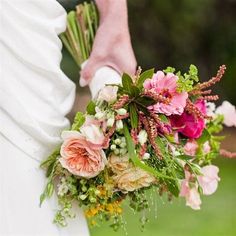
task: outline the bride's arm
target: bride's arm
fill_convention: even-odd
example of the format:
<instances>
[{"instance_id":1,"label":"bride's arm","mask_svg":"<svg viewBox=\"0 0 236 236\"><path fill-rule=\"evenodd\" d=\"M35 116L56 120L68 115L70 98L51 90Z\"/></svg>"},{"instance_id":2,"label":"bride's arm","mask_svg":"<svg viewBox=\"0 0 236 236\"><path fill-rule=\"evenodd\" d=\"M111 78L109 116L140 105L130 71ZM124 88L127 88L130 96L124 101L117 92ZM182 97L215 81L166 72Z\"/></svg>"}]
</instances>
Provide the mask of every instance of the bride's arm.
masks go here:
<instances>
[{"instance_id":1,"label":"bride's arm","mask_svg":"<svg viewBox=\"0 0 236 236\"><path fill-rule=\"evenodd\" d=\"M113 68L120 73L125 72L130 74L134 74L136 69L136 61L134 53L132 48L129 31L128 24L128 20L127 5L126 0L95 0L100 14L100 23L95 39L91 55L87 64L81 72L81 76L84 80L83 85L86 85L93 76L96 70L104 66L109 66Z\"/></svg>"}]
</instances>

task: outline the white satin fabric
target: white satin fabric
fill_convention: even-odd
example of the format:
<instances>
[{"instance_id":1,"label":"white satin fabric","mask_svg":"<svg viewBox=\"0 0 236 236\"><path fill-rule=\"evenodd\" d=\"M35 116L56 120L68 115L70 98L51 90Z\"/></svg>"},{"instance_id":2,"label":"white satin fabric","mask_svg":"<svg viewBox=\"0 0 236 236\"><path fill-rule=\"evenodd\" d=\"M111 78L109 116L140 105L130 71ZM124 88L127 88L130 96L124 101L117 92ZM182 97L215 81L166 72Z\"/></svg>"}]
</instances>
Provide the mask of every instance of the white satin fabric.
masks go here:
<instances>
[{"instance_id":1,"label":"white satin fabric","mask_svg":"<svg viewBox=\"0 0 236 236\"><path fill-rule=\"evenodd\" d=\"M60 4L53 0L1 0L1 22L0 31L1 66L0 89L0 116L1 122L0 131L20 148L34 158L40 160L46 156L60 141L59 137L61 130L67 128L69 123L65 116L70 110L74 102L75 90L75 86L73 82L68 79L60 69L61 56L61 49L62 45L60 40L57 35L66 29L66 13Z\"/></svg>"},{"instance_id":2,"label":"white satin fabric","mask_svg":"<svg viewBox=\"0 0 236 236\"><path fill-rule=\"evenodd\" d=\"M55 0L0 0L0 70L0 172L0 235L34 235L51 236L66 235L88 236L89 234L86 222L81 211L79 211L79 217L65 229L59 229L52 222L56 207L54 200L48 201L39 209L39 196L45 185L44 172L39 169L39 162L49 154L60 142L60 132L69 126L69 122L65 117L73 105L75 93L75 85L64 74L60 69L61 55L61 42L58 36L66 27L66 13L60 4Z\"/></svg>"}]
</instances>

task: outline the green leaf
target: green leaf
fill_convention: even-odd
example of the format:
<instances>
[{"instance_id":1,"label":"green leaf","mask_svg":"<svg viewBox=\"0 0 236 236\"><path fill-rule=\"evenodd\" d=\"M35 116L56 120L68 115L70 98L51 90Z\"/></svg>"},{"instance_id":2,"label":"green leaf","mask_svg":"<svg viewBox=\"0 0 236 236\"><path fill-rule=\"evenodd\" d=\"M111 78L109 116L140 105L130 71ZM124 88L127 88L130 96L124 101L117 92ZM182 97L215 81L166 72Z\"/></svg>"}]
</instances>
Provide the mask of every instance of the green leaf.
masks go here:
<instances>
[{"instance_id":1,"label":"green leaf","mask_svg":"<svg viewBox=\"0 0 236 236\"><path fill-rule=\"evenodd\" d=\"M159 114L159 117L161 121L165 123L169 123L169 119L164 115L163 114Z\"/></svg>"},{"instance_id":2,"label":"green leaf","mask_svg":"<svg viewBox=\"0 0 236 236\"><path fill-rule=\"evenodd\" d=\"M137 83L138 88L142 89L143 88L143 84L146 79L151 79L153 76L154 72L154 68L152 69L150 69L143 72L140 76Z\"/></svg>"},{"instance_id":3,"label":"green leaf","mask_svg":"<svg viewBox=\"0 0 236 236\"><path fill-rule=\"evenodd\" d=\"M191 64L189 68L189 75L191 78L191 80L195 80L193 81L197 82L199 81L198 74L198 70L196 66L192 64Z\"/></svg>"},{"instance_id":4,"label":"green leaf","mask_svg":"<svg viewBox=\"0 0 236 236\"><path fill-rule=\"evenodd\" d=\"M122 76L122 84L124 89L130 94L132 93L131 87L133 84L132 78L127 74L125 72Z\"/></svg>"},{"instance_id":5,"label":"green leaf","mask_svg":"<svg viewBox=\"0 0 236 236\"><path fill-rule=\"evenodd\" d=\"M166 151L166 144L161 137L157 136L155 140L163 156L165 155Z\"/></svg>"},{"instance_id":6,"label":"green leaf","mask_svg":"<svg viewBox=\"0 0 236 236\"><path fill-rule=\"evenodd\" d=\"M148 108L140 104L135 102L137 107L138 111L141 111L147 116L151 115L150 114L149 110L147 109Z\"/></svg>"},{"instance_id":7,"label":"green leaf","mask_svg":"<svg viewBox=\"0 0 236 236\"><path fill-rule=\"evenodd\" d=\"M51 155L49 155L47 159L43 161L40 165L41 168L47 168L51 165L54 164L58 157L59 155L60 157L60 147L57 148L53 151Z\"/></svg>"},{"instance_id":8,"label":"green leaf","mask_svg":"<svg viewBox=\"0 0 236 236\"><path fill-rule=\"evenodd\" d=\"M210 133L206 130L208 129L204 129L202 134L201 137L196 140L198 144L203 144L207 141L210 140L211 136Z\"/></svg>"},{"instance_id":9,"label":"green leaf","mask_svg":"<svg viewBox=\"0 0 236 236\"><path fill-rule=\"evenodd\" d=\"M176 158L187 161L191 160L193 157L194 156L184 155L180 155L176 156Z\"/></svg>"},{"instance_id":10,"label":"green leaf","mask_svg":"<svg viewBox=\"0 0 236 236\"><path fill-rule=\"evenodd\" d=\"M86 110L89 115L95 115L96 112L95 109L96 106L95 103L92 101L91 100L87 106Z\"/></svg>"},{"instance_id":11,"label":"green leaf","mask_svg":"<svg viewBox=\"0 0 236 236\"><path fill-rule=\"evenodd\" d=\"M149 97L145 96L141 97L137 97L135 100L135 102L146 107L150 106L155 104L156 102L155 100Z\"/></svg>"},{"instance_id":12,"label":"green leaf","mask_svg":"<svg viewBox=\"0 0 236 236\"><path fill-rule=\"evenodd\" d=\"M168 66L167 68L163 70L163 72L168 73L174 73L176 69L172 67Z\"/></svg>"},{"instance_id":13,"label":"green leaf","mask_svg":"<svg viewBox=\"0 0 236 236\"><path fill-rule=\"evenodd\" d=\"M137 87L133 85L131 85L130 90L130 95L133 97L138 97L140 94L140 89Z\"/></svg>"},{"instance_id":14,"label":"green leaf","mask_svg":"<svg viewBox=\"0 0 236 236\"><path fill-rule=\"evenodd\" d=\"M41 207L42 203L45 201L46 197L45 193L42 193L40 196L40 202L39 206Z\"/></svg>"},{"instance_id":15,"label":"green leaf","mask_svg":"<svg viewBox=\"0 0 236 236\"><path fill-rule=\"evenodd\" d=\"M199 165L192 163L194 162L186 161L186 163L190 168L195 175L197 176L198 175L202 175L201 170Z\"/></svg>"},{"instance_id":16,"label":"green leaf","mask_svg":"<svg viewBox=\"0 0 236 236\"><path fill-rule=\"evenodd\" d=\"M133 103L132 102L129 106L129 110L131 123L132 128L136 129L138 126L138 115L136 105Z\"/></svg>"},{"instance_id":17,"label":"green leaf","mask_svg":"<svg viewBox=\"0 0 236 236\"><path fill-rule=\"evenodd\" d=\"M177 82L178 86L178 91L181 92L188 92L192 90L194 85L194 83L199 81L198 74L198 70L196 66L194 65L190 65L188 73L184 73L184 75L181 75L181 72L179 72L176 74L178 77L179 78Z\"/></svg>"},{"instance_id":18,"label":"green leaf","mask_svg":"<svg viewBox=\"0 0 236 236\"><path fill-rule=\"evenodd\" d=\"M176 197L178 197L180 192L180 185L178 181L172 180L166 180L165 182L167 185L169 191Z\"/></svg>"},{"instance_id":19,"label":"green leaf","mask_svg":"<svg viewBox=\"0 0 236 236\"><path fill-rule=\"evenodd\" d=\"M77 112L75 118L74 117L74 122L73 122L71 130L76 130L78 131L82 125L83 125L85 121L85 117L83 113L79 112Z\"/></svg>"}]
</instances>

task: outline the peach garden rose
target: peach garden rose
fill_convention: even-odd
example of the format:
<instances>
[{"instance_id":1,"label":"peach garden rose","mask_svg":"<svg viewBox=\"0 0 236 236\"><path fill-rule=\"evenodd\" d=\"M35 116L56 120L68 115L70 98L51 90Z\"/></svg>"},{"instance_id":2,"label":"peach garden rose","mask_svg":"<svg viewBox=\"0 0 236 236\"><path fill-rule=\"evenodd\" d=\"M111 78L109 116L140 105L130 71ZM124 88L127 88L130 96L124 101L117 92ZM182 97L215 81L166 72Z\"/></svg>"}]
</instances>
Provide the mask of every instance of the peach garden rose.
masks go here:
<instances>
[{"instance_id":1,"label":"peach garden rose","mask_svg":"<svg viewBox=\"0 0 236 236\"><path fill-rule=\"evenodd\" d=\"M105 154L101 146L98 145L102 143L102 141L97 140L93 140L93 137L104 138L99 134L97 129L92 129L92 125L88 130L84 129L82 134L77 131L64 131L62 134L63 143L61 147L61 157L59 160L62 166L66 169L71 173L77 176L87 178L92 178L96 176L104 169L107 162ZM95 141L96 143L92 142Z\"/></svg>"}]
</instances>

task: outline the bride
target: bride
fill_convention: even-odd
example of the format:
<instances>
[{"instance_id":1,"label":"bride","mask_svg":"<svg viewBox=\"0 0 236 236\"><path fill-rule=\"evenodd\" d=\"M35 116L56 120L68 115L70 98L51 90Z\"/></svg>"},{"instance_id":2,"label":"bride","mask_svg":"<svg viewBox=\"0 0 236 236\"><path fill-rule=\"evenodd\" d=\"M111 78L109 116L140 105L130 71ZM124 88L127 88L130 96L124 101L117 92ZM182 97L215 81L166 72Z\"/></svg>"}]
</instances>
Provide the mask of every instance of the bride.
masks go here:
<instances>
[{"instance_id":1,"label":"bride","mask_svg":"<svg viewBox=\"0 0 236 236\"><path fill-rule=\"evenodd\" d=\"M88 236L89 232L86 221L81 210L78 209L79 218L70 222L67 228L59 228L51 222L56 208L56 199L48 200L39 209L39 198L45 183L44 173L39 167L40 162L60 143L60 132L69 126L69 122L65 117L72 107L75 96L75 84L67 78L60 68L61 54L61 44L58 35L66 29L66 13L62 6L55 0L1 0L0 9L1 9L0 44L1 53L0 100L0 156L1 160L0 171L0 235L69 235ZM126 0L115 1L111 0L96 0L100 15L100 26L96 36L92 53L90 59L81 74L82 78L80 82L82 86L88 85L95 74L96 70L104 66L109 66L120 73L124 71L134 73L136 65L136 61L131 45L128 27Z\"/></svg>"}]
</instances>

